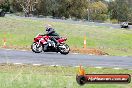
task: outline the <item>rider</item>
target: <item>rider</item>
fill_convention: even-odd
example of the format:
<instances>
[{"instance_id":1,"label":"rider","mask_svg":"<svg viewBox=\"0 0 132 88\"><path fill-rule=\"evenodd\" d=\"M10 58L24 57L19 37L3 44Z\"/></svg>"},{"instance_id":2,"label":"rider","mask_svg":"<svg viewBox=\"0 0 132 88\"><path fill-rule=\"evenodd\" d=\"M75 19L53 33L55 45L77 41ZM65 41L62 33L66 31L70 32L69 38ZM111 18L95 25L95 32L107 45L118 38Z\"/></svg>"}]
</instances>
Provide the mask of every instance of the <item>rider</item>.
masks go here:
<instances>
[{"instance_id":1,"label":"rider","mask_svg":"<svg viewBox=\"0 0 132 88\"><path fill-rule=\"evenodd\" d=\"M54 30L50 24L48 24L44 27L46 28L46 33L47 31L46 35L51 36L51 40L54 41L57 46L59 46L60 43L56 40L60 38L60 36L55 32L55 28Z\"/></svg>"}]
</instances>

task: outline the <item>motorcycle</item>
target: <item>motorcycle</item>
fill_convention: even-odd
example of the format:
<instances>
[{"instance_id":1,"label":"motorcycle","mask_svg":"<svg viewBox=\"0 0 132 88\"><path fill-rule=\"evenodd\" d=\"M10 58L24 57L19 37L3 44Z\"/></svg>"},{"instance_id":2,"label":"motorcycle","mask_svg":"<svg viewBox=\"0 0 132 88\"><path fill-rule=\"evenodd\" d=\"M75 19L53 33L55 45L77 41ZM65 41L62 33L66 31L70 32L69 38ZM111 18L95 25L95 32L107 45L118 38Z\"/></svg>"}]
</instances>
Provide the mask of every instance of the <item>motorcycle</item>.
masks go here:
<instances>
[{"instance_id":1,"label":"motorcycle","mask_svg":"<svg viewBox=\"0 0 132 88\"><path fill-rule=\"evenodd\" d=\"M70 49L68 45L66 43L65 45L65 40L66 42L67 38L60 38L56 40L60 43L58 46L57 46L54 41L51 40L51 36L46 35L42 35L38 34L34 39L34 41L32 45L31 46L32 51L36 53L41 53L42 51L47 52L58 52L56 53L60 52L60 53L65 55L69 53Z\"/></svg>"}]
</instances>

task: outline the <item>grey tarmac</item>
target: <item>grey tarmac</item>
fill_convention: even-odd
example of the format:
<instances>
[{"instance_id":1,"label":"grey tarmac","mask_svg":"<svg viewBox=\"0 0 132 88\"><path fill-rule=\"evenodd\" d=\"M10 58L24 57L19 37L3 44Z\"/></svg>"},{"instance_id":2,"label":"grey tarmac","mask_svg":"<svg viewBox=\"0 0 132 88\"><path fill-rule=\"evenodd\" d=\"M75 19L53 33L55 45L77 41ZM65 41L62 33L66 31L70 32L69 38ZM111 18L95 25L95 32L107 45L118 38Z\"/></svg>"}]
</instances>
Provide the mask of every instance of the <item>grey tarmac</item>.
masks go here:
<instances>
[{"instance_id":1,"label":"grey tarmac","mask_svg":"<svg viewBox=\"0 0 132 88\"><path fill-rule=\"evenodd\" d=\"M77 54L73 54L71 53L67 55L62 55L59 53L44 53L46 52L39 53L35 53L31 51L26 51L12 50L0 49L0 63L14 63L31 64L36 64L47 65L51 65L68 66L79 66L79 65L95 67L102 67L115 68L132 69L132 57L124 56L99 56L91 55Z\"/></svg>"}]
</instances>

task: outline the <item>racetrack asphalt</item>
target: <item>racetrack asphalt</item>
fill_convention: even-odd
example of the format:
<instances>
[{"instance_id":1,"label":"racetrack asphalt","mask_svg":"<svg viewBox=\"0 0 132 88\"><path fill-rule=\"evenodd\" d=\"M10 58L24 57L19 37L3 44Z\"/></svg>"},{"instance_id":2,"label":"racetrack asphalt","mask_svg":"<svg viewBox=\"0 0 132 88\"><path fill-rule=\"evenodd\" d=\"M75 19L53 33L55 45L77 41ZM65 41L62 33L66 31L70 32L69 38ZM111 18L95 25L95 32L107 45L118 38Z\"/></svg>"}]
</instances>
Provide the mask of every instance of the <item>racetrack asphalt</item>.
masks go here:
<instances>
[{"instance_id":1,"label":"racetrack asphalt","mask_svg":"<svg viewBox=\"0 0 132 88\"><path fill-rule=\"evenodd\" d=\"M46 52L38 53L34 53L31 51L24 51L14 50L0 49L0 63L16 63L31 64L35 64L48 65L52 65L69 66L77 66L81 65L85 66L98 67L119 68L128 69L132 69L132 57L131 57L123 56L125 57L117 56L97 56L91 55L77 54L73 54L71 53L67 55L62 55L59 53L44 53Z\"/></svg>"}]
</instances>

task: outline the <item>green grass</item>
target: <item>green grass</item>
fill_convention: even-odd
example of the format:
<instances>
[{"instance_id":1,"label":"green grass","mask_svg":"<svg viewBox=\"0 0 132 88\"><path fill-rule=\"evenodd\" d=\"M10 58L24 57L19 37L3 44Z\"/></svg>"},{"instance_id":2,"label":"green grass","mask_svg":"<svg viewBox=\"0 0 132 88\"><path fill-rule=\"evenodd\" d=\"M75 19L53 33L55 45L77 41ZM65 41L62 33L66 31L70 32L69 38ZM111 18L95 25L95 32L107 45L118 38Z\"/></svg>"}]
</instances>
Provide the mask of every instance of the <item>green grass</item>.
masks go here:
<instances>
[{"instance_id":1,"label":"green grass","mask_svg":"<svg viewBox=\"0 0 132 88\"><path fill-rule=\"evenodd\" d=\"M42 20L35 20L29 19L17 18L14 16L6 16L8 17L0 18L0 41L2 41L0 44L1 47L3 43L3 39L5 36L7 39L7 44L8 46L13 45L19 47L24 47L22 46L30 47L30 46L32 43L34 37L39 33L44 33L44 25L48 23L54 26L54 27L59 34L63 36L67 36L68 37L68 41L67 42L70 46L71 47L76 47L81 48L83 47L83 43L84 33L88 34L87 35L87 47L90 48L97 48L102 50L111 55L122 56L132 56L132 31L130 30L113 29L109 27L100 26L90 25L73 24L67 23L58 22L54 22ZM3 34L6 33L6 35Z\"/></svg>"},{"instance_id":2,"label":"green grass","mask_svg":"<svg viewBox=\"0 0 132 88\"><path fill-rule=\"evenodd\" d=\"M87 84L83 86L78 85L76 81L76 74L78 73L78 69L80 68L74 67L58 67L40 66L22 65L16 65L6 64L2 64L4 65L0 65L0 88L107 88L131 88L132 86L131 82L130 84ZM119 73L126 74L132 74L132 70L115 70L108 68L100 69L89 67L84 67L84 68L86 71L86 73L91 74L91 73L94 74L121 74Z\"/></svg>"}]
</instances>

